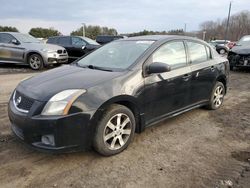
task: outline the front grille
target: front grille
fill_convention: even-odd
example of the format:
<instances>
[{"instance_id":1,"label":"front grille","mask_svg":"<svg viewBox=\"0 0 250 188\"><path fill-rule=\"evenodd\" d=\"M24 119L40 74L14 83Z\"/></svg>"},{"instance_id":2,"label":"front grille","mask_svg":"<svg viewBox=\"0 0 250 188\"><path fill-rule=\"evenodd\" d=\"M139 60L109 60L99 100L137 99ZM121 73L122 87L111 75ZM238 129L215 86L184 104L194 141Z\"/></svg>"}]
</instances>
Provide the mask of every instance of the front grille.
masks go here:
<instances>
[{"instance_id":1,"label":"front grille","mask_svg":"<svg viewBox=\"0 0 250 188\"><path fill-rule=\"evenodd\" d=\"M16 108L20 111L25 112L27 113L30 109L32 106L34 102L35 101L25 96L19 92L17 91L16 90L13 97L13 101Z\"/></svg>"},{"instance_id":2,"label":"front grille","mask_svg":"<svg viewBox=\"0 0 250 188\"><path fill-rule=\"evenodd\" d=\"M242 56L238 55L234 58L236 58L236 64L242 66L250 66L250 56L248 55L240 55Z\"/></svg>"}]
</instances>

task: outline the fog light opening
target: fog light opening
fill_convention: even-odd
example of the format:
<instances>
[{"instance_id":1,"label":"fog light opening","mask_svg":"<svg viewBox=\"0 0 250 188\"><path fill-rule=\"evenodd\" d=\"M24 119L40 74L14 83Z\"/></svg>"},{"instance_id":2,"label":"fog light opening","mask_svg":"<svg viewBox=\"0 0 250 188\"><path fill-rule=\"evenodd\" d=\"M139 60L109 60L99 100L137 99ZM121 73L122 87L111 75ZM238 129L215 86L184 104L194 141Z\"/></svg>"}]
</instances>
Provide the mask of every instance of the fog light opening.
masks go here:
<instances>
[{"instance_id":1,"label":"fog light opening","mask_svg":"<svg viewBox=\"0 0 250 188\"><path fill-rule=\"evenodd\" d=\"M41 138L41 142L46 145L56 146L55 145L54 136L52 135L43 135Z\"/></svg>"}]
</instances>

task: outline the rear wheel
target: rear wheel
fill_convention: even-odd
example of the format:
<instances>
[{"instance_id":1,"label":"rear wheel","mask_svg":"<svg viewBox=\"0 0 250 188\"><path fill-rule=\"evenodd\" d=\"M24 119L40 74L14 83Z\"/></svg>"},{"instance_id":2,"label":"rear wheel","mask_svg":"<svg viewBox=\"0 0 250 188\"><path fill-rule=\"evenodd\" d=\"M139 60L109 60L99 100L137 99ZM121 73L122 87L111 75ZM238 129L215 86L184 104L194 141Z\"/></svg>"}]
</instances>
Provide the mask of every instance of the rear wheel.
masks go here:
<instances>
[{"instance_id":1,"label":"rear wheel","mask_svg":"<svg viewBox=\"0 0 250 188\"><path fill-rule=\"evenodd\" d=\"M41 70L43 68L44 64L42 57L38 54L33 54L28 57L28 62L30 66L33 70Z\"/></svg>"},{"instance_id":2,"label":"rear wheel","mask_svg":"<svg viewBox=\"0 0 250 188\"><path fill-rule=\"evenodd\" d=\"M225 88L224 84L220 82L216 82L216 83L213 89L210 99L209 104L207 106L208 109L214 110L218 109L222 105L224 98L225 92Z\"/></svg>"},{"instance_id":3,"label":"rear wheel","mask_svg":"<svg viewBox=\"0 0 250 188\"><path fill-rule=\"evenodd\" d=\"M103 155L108 156L117 154L121 152L125 149L126 149L129 144L133 138L134 137L135 127L135 119L133 113L127 107L120 105L113 105L109 108L108 108L102 117L98 124L94 138L94 147L97 152Z\"/></svg>"}]
</instances>

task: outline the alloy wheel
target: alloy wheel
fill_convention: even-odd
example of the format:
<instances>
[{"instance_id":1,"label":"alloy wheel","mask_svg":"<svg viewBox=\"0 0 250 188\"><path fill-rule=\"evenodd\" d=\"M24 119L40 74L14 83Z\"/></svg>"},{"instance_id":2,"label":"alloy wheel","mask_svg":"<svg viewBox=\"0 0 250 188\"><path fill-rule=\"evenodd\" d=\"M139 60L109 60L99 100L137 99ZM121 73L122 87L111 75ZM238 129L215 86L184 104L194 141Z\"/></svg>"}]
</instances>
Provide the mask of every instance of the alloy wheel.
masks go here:
<instances>
[{"instance_id":1,"label":"alloy wheel","mask_svg":"<svg viewBox=\"0 0 250 188\"><path fill-rule=\"evenodd\" d=\"M220 107L223 101L224 95L224 90L222 86L218 86L215 90L213 100L214 105L216 108Z\"/></svg>"},{"instance_id":2,"label":"alloy wheel","mask_svg":"<svg viewBox=\"0 0 250 188\"><path fill-rule=\"evenodd\" d=\"M132 126L130 118L125 114L123 113L119 113L110 118L104 129L103 137L104 141L104 142L108 147L111 150L117 150L124 146L129 139L130 136L132 132Z\"/></svg>"},{"instance_id":3,"label":"alloy wheel","mask_svg":"<svg viewBox=\"0 0 250 188\"><path fill-rule=\"evenodd\" d=\"M36 70L40 68L42 62L41 62L40 58L36 56L32 56L30 59L30 63L29 61L31 68Z\"/></svg>"},{"instance_id":4,"label":"alloy wheel","mask_svg":"<svg viewBox=\"0 0 250 188\"><path fill-rule=\"evenodd\" d=\"M219 54L225 54L227 52L223 49L222 48L219 52L221 53Z\"/></svg>"}]
</instances>

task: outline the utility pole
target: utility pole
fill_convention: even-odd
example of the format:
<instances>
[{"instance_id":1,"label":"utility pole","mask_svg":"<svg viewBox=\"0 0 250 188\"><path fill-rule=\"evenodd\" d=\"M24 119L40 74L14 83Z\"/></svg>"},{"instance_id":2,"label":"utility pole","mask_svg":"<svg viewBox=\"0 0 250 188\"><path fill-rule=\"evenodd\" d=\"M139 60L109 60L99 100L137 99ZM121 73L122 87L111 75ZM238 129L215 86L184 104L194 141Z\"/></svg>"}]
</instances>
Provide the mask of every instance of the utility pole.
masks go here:
<instances>
[{"instance_id":1,"label":"utility pole","mask_svg":"<svg viewBox=\"0 0 250 188\"><path fill-rule=\"evenodd\" d=\"M205 42L206 36L206 30L204 30L203 33L203 39Z\"/></svg>"},{"instance_id":2,"label":"utility pole","mask_svg":"<svg viewBox=\"0 0 250 188\"><path fill-rule=\"evenodd\" d=\"M83 37L85 37L85 23L82 23L82 24L83 30L82 28Z\"/></svg>"},{"instance_id":3,"label":"utility pole","mask_svg":"<svg viewBox=\"0 0 250 188\"><path fill-rule=\"evenodd\" d=\"M185 22L184 27L184 33L186 33L187 24Z\"/></svg>"},{"instance_id":4,"label":"utility pole","mask_svg":"<svg viewBox=\"0 0 250 188\"><path fill-rule=\"evenodd\" d=\"M226 35L228 35L228 31L230 18L231 11L232 1L230 1L229 9L228 14L227 23L226 27L225 38L224 37L225 41L226 42L228 36Z\"/></svg>"}]
</instances>

